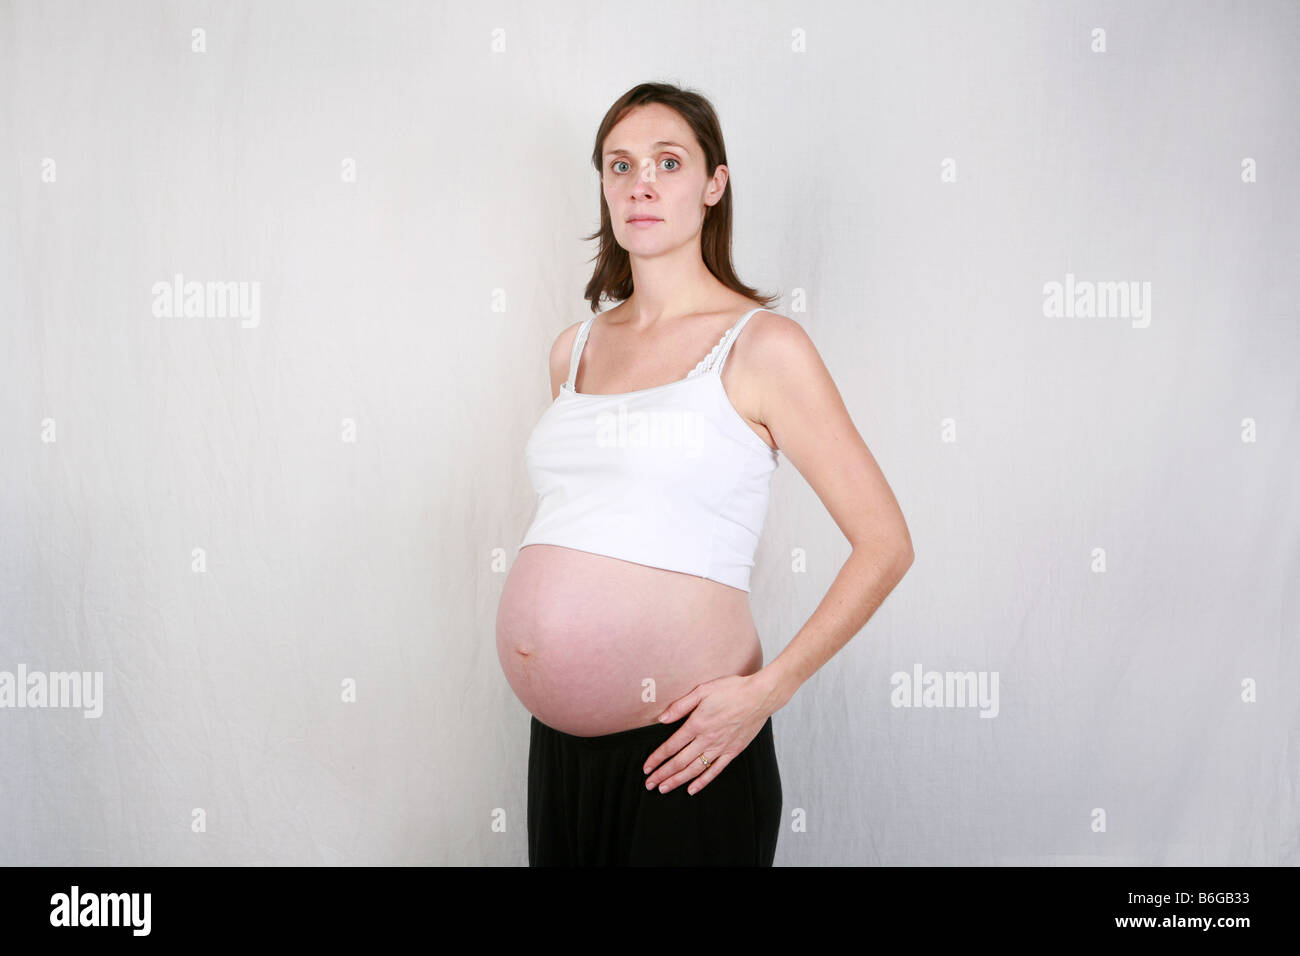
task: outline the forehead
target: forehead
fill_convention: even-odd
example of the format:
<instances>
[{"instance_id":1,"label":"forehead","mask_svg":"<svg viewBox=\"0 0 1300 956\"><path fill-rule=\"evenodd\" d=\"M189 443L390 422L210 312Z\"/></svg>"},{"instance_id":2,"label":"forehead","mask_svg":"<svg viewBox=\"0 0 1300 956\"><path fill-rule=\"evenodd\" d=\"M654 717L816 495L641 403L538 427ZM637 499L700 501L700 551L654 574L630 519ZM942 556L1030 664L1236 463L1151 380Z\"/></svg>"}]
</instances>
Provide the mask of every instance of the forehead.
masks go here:
<instances>
[{"instance_id":1,"label":"forehead","mask_svg":"<svg viewBox=\"0 0 1300 956\"><path fill-rule=\"evenodd\" d=\"M677 144L688 150L698 149L688 124L676 111L661 104L649 104L632 110L613 127L607 137L604 147L604 153L619 151L656 149L666 142Z\"/></svg>"}]
</instances>

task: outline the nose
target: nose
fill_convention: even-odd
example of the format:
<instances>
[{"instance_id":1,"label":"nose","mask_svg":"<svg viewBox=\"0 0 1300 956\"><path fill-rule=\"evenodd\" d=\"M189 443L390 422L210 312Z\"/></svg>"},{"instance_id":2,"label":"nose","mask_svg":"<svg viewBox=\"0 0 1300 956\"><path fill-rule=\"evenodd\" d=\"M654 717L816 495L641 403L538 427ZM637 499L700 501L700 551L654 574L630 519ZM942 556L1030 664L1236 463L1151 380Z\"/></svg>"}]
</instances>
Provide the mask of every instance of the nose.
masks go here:
<instances>
[{"instance_id":1,"label":"nose","mask_svg":"<svg viewBox=\"0 0 1300 956\"><path fill-rule=\"evenodd\" d=\"M633 182L631 194L634 198L645 198L653 195L653 180L647 177L653 176L653 166L646 164L637 172Z\"/></svg>"}]
</instances>

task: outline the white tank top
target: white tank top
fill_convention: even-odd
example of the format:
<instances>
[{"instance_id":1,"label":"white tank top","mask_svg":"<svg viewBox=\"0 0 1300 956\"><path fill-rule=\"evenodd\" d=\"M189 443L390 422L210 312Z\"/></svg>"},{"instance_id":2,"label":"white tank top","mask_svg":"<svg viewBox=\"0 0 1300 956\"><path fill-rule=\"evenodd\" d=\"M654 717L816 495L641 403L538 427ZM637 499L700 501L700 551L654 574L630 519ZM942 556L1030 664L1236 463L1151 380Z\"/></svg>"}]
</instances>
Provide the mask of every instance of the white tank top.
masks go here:
<instances>
[{"instance_id":1,"label":"white tank top","mask_svg":"<svg viewBox=\"0 0 1300 956\"><path fill-rule=\"evenodd\" d=\"M535 544L557 545L714 580L748 592L750 572L767 509L771 476L778 464L778 454L754 432L731 403L720 379L724 362L742 327L761 307L744 315L684 379L657 387L615 394L587 394L575 392L576 371L594 315L582 323L575 337L568 378L535 427L525 447L525 463L538 498L536 513L519 547Z\"/></svg>"}]
</instances>

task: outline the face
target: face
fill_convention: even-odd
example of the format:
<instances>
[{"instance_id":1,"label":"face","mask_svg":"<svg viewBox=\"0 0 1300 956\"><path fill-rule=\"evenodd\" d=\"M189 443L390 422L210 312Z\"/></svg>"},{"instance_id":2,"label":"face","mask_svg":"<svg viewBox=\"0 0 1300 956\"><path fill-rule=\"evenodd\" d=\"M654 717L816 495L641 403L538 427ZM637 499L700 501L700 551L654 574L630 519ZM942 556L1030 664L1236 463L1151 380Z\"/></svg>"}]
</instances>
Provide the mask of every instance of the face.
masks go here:
<instances>
[{"instance_id":1,"label":"face","mask_svg":"<svg viewBox=\"0 0 1300 956\"><path fill-rule=\"evenodd\" d=\"M601 181L616 241L631 254L652 255L673 249L693 240L701 230L705 207L715 205L722 197L727 174L725 165L708 172L703 153L689 126L676 111L662 104L650 104L634 109L610 130L603 148Z\"/></svg>"}]
</instances>

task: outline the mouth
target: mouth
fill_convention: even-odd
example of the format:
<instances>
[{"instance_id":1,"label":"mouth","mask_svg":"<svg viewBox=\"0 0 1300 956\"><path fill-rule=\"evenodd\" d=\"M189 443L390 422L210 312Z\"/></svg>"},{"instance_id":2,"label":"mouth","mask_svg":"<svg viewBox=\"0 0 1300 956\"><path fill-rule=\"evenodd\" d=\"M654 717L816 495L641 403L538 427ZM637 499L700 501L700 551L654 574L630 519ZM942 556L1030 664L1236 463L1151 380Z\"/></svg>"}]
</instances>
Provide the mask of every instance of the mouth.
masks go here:
<instances>
[{"instance_id":1,"label":"mouth","mask_svg":"<svg viewBox=\"0 0 1300 956\"><path fill-rule=\"evenodd\" d=\"M647 225L660 222L663 220L652 217L635 217L627 220L628 224L641 225Z\"/></svg>"}]
</instances>

